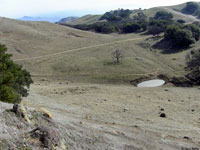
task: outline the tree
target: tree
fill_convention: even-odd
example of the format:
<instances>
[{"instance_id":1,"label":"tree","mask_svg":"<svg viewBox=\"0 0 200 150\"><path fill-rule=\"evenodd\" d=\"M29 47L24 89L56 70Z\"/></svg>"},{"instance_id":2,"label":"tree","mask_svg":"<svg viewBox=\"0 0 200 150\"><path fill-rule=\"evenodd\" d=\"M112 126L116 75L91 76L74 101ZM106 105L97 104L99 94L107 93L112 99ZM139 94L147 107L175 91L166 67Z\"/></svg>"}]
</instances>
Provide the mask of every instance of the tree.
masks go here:
<instances>
[{"instance_id":1,"label":"tree","mask_svg":"<svg viewBox=\"0 0 200 150\"><path fill-rule=\"evenodd\" d=\"M185 22L185 20L179 19L176 21L181 24L184 24Z\"/></svg>"},{"instance_id":2,"label":"tree","mask_svg":"<svg viewBox=\"0 0 200 150\"><path fill-rule=\"evenodd\" d=\"M126 33L131 33L139 31L141 28L140 24L136 23L128 23L124 25L123 28L123 32Z\"/></svg>"},{"instance_id":3,"label":"tree","mask_svg":"<svg viewBox=\"0 0 200 150\"><path fill-rule=\"evenodd\" d=\"M169 13L165 11L159 11L155 14L154 19L159 20L165 20L170 21L174 18L173 17L172 13Z\"/></svg>"},{"instance_id":4,"label":"tree","mask_svg":"<svg viewBox=\"0 0 200 150\"><path fill-rule=\"evenodd\" d=\"M194 37L196 41L198 41L200 37L200 29L197 25L193 24L189 24L189 25L184 26L184 29L191 31L193 36Z\"/></svg>"},{"instance_id":5,"label":"tree","mask_svg":"<svg viewBox=\"0 0 200 150\"><path fill-rule=\"evenodd\" d=\"M171 41L171 42L173 46L173 47L177 47L181 48L184 47L188 47L192 44L195 43L195 39L193 37L192 32L185 29L181 29L183 28L181 26L173 25L171 26L169 26L165 32L165 39Z\"/></svg>"},{"instance_id":6,"label":"tree","mask_svg":"<svg viewBox=\"0 0 200 150\"><path fill-rule=\"evenodd\" d=\"M116 63L119 64L121 59L123 58L123 55L121 51L119 50L115 50L112 54L113 58L116 59Z\"/></svg>"},{"instance_id":7,"label":"tree","mask_svg":"<svg viewBox=\"0 0 200 150\"><path fill-rule=\"evenodd\" d=\"M186 2L186 7L182 9L182 12L188 14L195 15L199 15L197 14L196 14L199 8L199 7L198 3L192 2L188 2L187 4Z\"/></svg>"},{"instance_id":8,"label":"tree","mask_svg":"<svg viewBox=\"0 0 200 150\"><path fill-rule=\"evenodd\" d=\"M155 35L165 32L166 29L169 24L167 21L163 20L156 20L154 19L149 22L149 26L148 33L151 34Z\"/></svg>"},{"instance_id":9,"label":"tree","mask_svg":"<svg viewBox=\"0 0 200 150\"><path fill-rule=\"evenodd\" d=\"M187 62L187 66L186 70L187 68L190 72L187 75L188 78L192 81L193 81L194 84L199 85L200 85L200 49L198 49L193 51L192 51L188 54L186 58Z\"/></svg>"},{"instance_id":10,"label":"tree","mask_svg":"<svg viewBox=\"0 0 200 150\"><path fill-rule=\"evenodd\" d=\"M111 22L114 21L119 21L128 19L130 17L131 11L129 9L123 10L125 9L117 9L119 10L109 11L111 12L107 12L98 20L106 20Z\"/></svg>"},{"instance_id":11,"label":"tree","mask_svg":"<svg viewBox=\"0 0 200 150\"><path fill-rule=\"evenodd\" d=\"M14 63L11 59L12 54L8 54L6 53L7 49L5 45L0 44L0 101L11 103L20 103L21 101L21 97L25 97L28 96L28 90L27 90L30 86L31 83L33 83L33 81L29 72L22 68L22 66L20 66Z\"/></svg>"}]
</instances>

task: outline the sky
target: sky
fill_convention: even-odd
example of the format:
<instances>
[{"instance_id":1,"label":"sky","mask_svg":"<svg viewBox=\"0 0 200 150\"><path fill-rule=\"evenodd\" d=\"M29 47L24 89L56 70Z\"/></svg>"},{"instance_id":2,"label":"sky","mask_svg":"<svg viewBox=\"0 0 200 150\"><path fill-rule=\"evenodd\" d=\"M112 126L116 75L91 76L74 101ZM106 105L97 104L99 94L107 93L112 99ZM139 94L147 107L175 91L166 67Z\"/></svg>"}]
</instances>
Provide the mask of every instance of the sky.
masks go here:
<instances>
[{"instance_id":1,"label":"sky","mask_svg":"<svg viewBox=\"0 0 200 150\"><path fill-rule=\"evenodd\" d=\"M108 11L120 8L128 9L149 8L159 6L165 6L178 4L183 3L189 1L187 0L0 0L0 16L4 17L13 18L19 18L25 16L43 16L48 17L51 13L52 17L55 17L65 13L65 15L72 16L80 16L88 14L101 14L107 11Z\"/></svg>"}]
</instances>

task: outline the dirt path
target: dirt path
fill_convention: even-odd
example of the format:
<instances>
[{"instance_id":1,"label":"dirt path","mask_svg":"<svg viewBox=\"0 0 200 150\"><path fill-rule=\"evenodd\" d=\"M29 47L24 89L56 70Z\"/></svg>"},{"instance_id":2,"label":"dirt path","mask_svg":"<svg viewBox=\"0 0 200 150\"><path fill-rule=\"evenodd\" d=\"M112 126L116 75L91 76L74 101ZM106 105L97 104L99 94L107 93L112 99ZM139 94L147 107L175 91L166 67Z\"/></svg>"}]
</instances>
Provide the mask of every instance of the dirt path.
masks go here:
<instances>
[{"instance_id":1,"label":"dirt path","mask_svg":"<svg viewBox=\"0 0 200 150\"><path fill-rule=\"evenodd\" d=\"M152 36L147 36L143 38L137 38L122 40L108 43L102 44L91 46L85 47L74 49L64 51L50 54L40 56L27 58L13 60L16 62L19 61L29 60L38 59L46 57L50 57L54 56L68 53L75 52L88 49L100 47L105 46L112 45L114 44L127 42L139 40L146 39Z\"/></svg>"}]
</instances>

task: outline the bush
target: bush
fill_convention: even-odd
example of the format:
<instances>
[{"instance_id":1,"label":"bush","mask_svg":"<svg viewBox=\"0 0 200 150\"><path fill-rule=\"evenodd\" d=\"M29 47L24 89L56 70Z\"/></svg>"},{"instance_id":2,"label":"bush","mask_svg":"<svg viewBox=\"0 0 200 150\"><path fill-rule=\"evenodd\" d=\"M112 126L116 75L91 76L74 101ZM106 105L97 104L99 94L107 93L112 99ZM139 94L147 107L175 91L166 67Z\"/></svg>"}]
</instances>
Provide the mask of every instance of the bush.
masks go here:
<instances>
[{"instance_id":1,"label":"bush","mask_svg":"<svg viewBox=\"0 0 200 150\"><path fill-rule=\"evenodd\" d=\"M184 26L184 28L192 32L192 34L196 41L198 41L200 37L200 28L197 26L193 24L189 24L189 25Z\"/></svg>"},{"instance_id":2,"label":"bush","mask_svg":"<svg viewBox=\"0 0 200 150\"><path fill-rule=\"evenodd\" d=\"M0 44L0 101L2 101L10 103L20 103L21 99L21 95L23 97L28 96L28 92L27 88L29 88L30 84L33 83L30 73L23 69L22 70L22 66L20 66L14 63L11 59L11 56L13 55L7 54L6 53L7 49L5 45Z\"/></svg>"},{"instance_id":3,"label":"bush","mask_svg":"<svg viewBox=\"0 0 200 150\"><path fill-rule=\"evenodd\" d=\"M117 10L108 12L107 12L98 20L103 20L112 21L110 22L115 21L120 21L126 19L130 17L131 11L127 9L126 10L122 9Z\"/></svg>"},{"instance_id":4,"label":"bush","mask_svg":"<svg viewBox=\"0 0 200 150\"><path fill-rule=\"evenodd\" d=\"M192 32L181 28L182 27L175 25L171 25L173 26L169 26L165 32L165 39L171 41L173 45L173 47L177 47L181 48L184 47L188 47L195 42L195 41L192 35Z\"/></svg>"},{"instance_id":5,"label":"bush","mask_svg":"<svg viewBox=\"0 0 200 150\"><path fill-rule=\"evenodd\" d=\"M149 24L148 34L149 32L149 34L153 34L154 35L159 34L163 32L165 32L166 29L169 24L169 22L162 20L151 20Z\"/></svg>"},{"instance_id":6,"label":"bush","mask_svg":"<svg viewBox=\"0 0 200 150\"><path fill-rule=\"evenodd\" d=\"M154 19L159 20L172 20L173 18L173 17L172 13L169 13L165 11L159 11L155 14Z\"/></svg>"},{"instance_id":7,"label":"bush","mask_svg":"<svg viewBox=\"0 0 200 150\"><path fill-rule=\"evenodd\" d=\"M199 85L200 85L200 49L196 50L195 50L189 53L186 58L187 58L187 68L190 72L187 75L187 76L194 84Z\"/></svg>"},{"instance_id":8,"label":"bush","mask_svg":"<svg viewBox=\"0 0 200 150\"><path fill-rule=\"evenodd\" d=\"M108 33L112 33L116 31L116 27L113 25L109 23L96 23L90 26L91 30L94 30L95 32L108 34Z\"/></svg>"},{"instance_id":9,"label":"bush","mask_svg":"<svg viewBox=\"0 0 200 150\"><path fill-rule=\"evenodd\" d=\"M135 23L128 23L124 25L123 30L124 33L132 33L140 30L141 28L141 26L139 24Z\"/></svg>"},{"instance_id":10,"label":"bush","mask_svg":"<svg viewBox=\"0 0 200 150\"><path fill-rule=\"evenodd\" d=\"M181 19L180 19L176 21L179 23L182 24L186 23L185 22L185 21Z\"/></svg>"},{"instance_id":11,"label":"bush","mask_svg":"<svg viewBox=\"0 0 200 150\"><path fill-rule=\"evenodd\" d=\"M199 5L197 3L193 2L188 2L187 4L186 2L186 7L182 9L182 12L186 14L194 15L198 15L196 14L199 8Z\"/></svg>"}]
</instances>

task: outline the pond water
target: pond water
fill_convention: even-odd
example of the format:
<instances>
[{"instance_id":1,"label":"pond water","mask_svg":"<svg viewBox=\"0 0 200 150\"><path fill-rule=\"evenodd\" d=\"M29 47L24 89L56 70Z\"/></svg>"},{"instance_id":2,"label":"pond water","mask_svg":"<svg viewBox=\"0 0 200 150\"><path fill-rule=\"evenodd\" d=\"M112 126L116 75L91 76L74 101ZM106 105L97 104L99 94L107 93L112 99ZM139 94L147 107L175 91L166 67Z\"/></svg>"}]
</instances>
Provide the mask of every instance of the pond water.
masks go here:
<instances>
[{"instance_id":1,"label":"pond water","mask_svg":"<svg viewBox=\"0 0 200 150\"><path fill-rule=\"evenodd\" d=\"M164 80L156 79L155 80L151 80L142 82L137 85L137 87L157 87L161 86L165 84L165 81Z\"/></svg>"}]
</instances>

